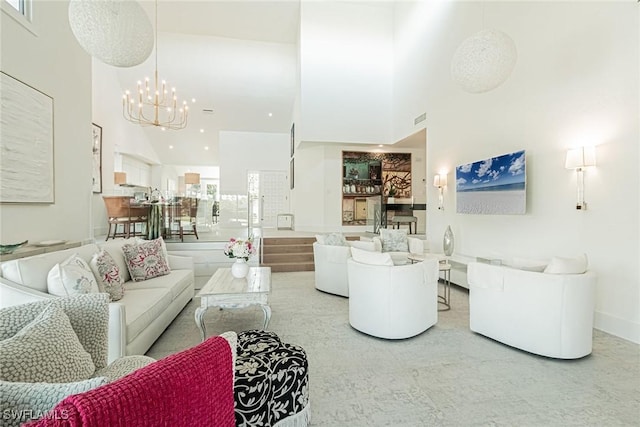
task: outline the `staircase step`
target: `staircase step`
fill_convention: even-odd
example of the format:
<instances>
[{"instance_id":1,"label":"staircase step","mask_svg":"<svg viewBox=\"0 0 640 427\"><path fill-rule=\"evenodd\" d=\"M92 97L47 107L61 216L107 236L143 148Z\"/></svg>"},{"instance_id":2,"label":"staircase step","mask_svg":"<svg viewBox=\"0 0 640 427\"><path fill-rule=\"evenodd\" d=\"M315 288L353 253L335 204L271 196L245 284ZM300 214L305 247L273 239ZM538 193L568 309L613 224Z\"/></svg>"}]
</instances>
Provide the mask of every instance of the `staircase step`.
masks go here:
<instances>
[{"instance_id":1,"label":"staircase step","mask_svg":"<svg viewBox=\"0 0 640 427\"><path fill-rule=\"evenodd\" d=\"M282 263L314 263L314 258L312 253L287 253L285 254L264 254L262 260L263 264Z\"/></svg>"},{"instance_id":2,"label":"staircase step","mask_svg":"<svg viewBox=\"0 0 640 427\"><path fill-rule=\"evenodd\" d=\"M272 273L277 272L289 272L310 271L314 271L314 262L308 263L293 263L288 262L284 263L270 263L268 264L264 263L260 266L271 267Z\"/></svg>"},{"instance_id":3,"label":"staircase step","mask_svg":"<svg viewBox=\"0 0 640 427\"><path fill-rule=\"evenodd\" d=\"M263 246L270 245L282 245L303 244L312 244L316 241L315 237L276 237L278 238L272 237L266 237L262 239L263 242Z\"/></svg>"},{"instance_id":4,"label":"staircase step","mask_svg":"<svg viewBox=\"0 0 640 427\"><path fill-rule=\"evenodd\" d=\"M263 254L277 254L300 253L306 253L313 254L313 246L305 244L296 244L294 245L263 245Z\"/></svg>"}]
</instances>

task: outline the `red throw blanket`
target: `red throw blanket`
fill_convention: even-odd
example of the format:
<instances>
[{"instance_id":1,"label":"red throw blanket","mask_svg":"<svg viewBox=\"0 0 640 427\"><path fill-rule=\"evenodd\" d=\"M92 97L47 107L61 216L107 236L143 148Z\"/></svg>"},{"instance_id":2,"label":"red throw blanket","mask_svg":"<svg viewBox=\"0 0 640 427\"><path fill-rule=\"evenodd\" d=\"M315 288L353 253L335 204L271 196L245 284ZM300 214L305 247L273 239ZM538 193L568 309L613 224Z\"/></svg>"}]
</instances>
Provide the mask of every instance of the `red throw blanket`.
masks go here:
<instances>
[{"instance_id":1,"label":"red throw blanket","mask_svg":"<svg viewBox=\"0 0 640 427\"><path fill-rule=\"evenodd\" d=\"M153 427L166 426L179 427L214 426L218 427L235 426L232 356L228 343L224 338L216 336L192 348L170 356L146 366L125 377L87 392L67 397L41 419L27 424L30 427L76 427L113 427L118 426Z\"/></svg>"}]
</instances>

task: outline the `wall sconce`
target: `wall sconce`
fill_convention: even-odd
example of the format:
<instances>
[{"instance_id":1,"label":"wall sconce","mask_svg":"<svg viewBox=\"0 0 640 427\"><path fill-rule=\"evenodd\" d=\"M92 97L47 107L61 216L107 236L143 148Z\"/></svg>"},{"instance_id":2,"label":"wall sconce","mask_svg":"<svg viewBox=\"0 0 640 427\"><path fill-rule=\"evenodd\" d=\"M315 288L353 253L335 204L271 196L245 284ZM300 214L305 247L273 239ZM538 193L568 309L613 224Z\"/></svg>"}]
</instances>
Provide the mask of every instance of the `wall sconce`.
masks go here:
<instances>
[{"instance_id":1,"label":"wall sconce","mask_svg":"<svg viewBox=\"0 0 640 427\"><path fill-rule=\"evenodd\" d=\"M119 185L127 184L126 183L126 173L124 172L114 172L114 184Z\"/></svg>"},{"instance_id":2,"label":"wall sconce","mask_svg":"<svg viewBox=\"0 0 640 427\"><path fill-rule=\"evenodd\" d=\"M438 188L439 192L439 198L438 209L440 210L444 210L443 201L443 192L444 188L447 184L447 175L445 174L437 174L434 176L433 185L434 187Z\"/></svg>"},{"instance_id":3,"label":"wall sconce","mask_svg":"<svg viewBox=\"0 0 640 427\"><path fill-rule=\"evenodd\" d=\"M596 165L596 156L595 147L582 147L568 150L567 149L565 167L567 169L573 169L576 171L577 189L577 199L576 210L587 210L587 205L584 199L584 168L587 167Z\"/></svg>"}]
</instances>

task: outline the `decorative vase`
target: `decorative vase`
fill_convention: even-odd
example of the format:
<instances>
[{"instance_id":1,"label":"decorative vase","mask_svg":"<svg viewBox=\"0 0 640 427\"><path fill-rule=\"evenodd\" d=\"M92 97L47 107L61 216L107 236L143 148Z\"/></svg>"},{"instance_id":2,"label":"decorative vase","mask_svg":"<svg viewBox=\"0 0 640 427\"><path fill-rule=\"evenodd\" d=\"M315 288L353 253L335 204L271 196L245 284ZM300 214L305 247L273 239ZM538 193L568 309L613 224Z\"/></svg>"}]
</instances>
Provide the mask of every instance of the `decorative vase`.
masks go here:
<instances>
[{"instance_id":1,"label":"decorative vase","mask_svg":"<svg viewBox=\"0 0 640 427\"><path fill-rule=\"evenodd\" d=\"M454 248L454 236L450 226L447 226L447 228L445 231L443 239L443 249L445 256L450 256L453 254Z\"/></svg>"},{"instance_id":2,"label":"decorative vase","mask_svg":"<svg viewBox=\"0 0 640 427\"><path fill-rule=\"evenodd\" d=\"M238 278L245 278L248 273L249 269L249 265L248 265L246 260L242 258L236 258L236 260L234 264L232 264L231 271L233 277Z\"/></svg>"}]
</instances>

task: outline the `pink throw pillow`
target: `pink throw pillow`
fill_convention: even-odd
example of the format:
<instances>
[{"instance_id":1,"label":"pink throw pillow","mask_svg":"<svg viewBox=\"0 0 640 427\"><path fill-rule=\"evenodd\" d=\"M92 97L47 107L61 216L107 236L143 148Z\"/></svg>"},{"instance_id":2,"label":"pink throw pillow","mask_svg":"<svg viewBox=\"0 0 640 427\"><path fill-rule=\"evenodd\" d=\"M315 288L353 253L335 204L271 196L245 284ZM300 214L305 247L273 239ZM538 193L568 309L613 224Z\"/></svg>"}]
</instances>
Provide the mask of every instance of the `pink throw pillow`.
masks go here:
<instances>
[{"instance_id":1,"label":"pink throw pillow","mask_svg":"<svg viewBox=\"0 0 640 427\"><path fill-rule=\"evenodd\" d=\"M91 269L98 283L98 286L101 292L109 293L111 301L121 300L124 295L124 281L119 268L113 257L106 250L102 250L95 254L94 254L90 262Z\"/></svg>"},{"instance_id":2,"label":"pink throw pillow","mask_svg":"<svg viewBox=\"0 0 640 427\"><path fill-rule=\"evenodd\" d=\"M160 240L153 240L147 242L136 244L126 244L122 247L129 272L134 281L141 281L168 274L170 273L170 268L162 250L162 246Z\"/></svg>"}]
</instances>

